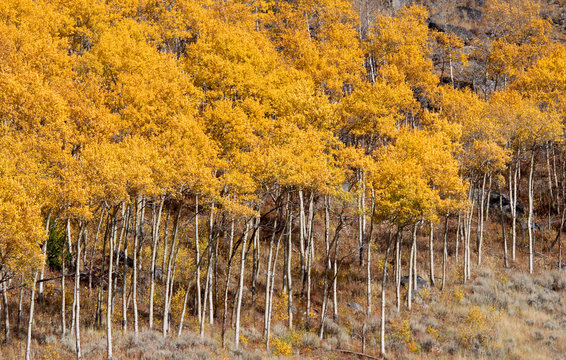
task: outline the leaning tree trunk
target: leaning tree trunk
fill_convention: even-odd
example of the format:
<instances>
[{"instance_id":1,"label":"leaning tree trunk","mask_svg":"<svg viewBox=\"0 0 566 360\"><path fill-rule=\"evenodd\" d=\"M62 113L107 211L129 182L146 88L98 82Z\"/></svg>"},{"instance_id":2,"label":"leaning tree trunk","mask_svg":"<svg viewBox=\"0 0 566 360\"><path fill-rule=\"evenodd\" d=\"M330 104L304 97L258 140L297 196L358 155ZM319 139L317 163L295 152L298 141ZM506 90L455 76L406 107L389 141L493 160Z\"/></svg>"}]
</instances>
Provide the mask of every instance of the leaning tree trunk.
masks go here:
<instances>
[{"instance_id":1,"label":"leaning tree trunk","mask_svg":"<svg viewBox=\"0 0 566 360\"><path fill-rule=\"evenodd\" d=\"M37 272L34 272L31 292L30 299L30 305L28 325L27 332L27 338L26 345L25 360L30 360L31 340L32 334L32 330L34 314L34 304L35 292L37 276ZM77 359L81 360L78 354Z\"/></svg>"}]
</instances>

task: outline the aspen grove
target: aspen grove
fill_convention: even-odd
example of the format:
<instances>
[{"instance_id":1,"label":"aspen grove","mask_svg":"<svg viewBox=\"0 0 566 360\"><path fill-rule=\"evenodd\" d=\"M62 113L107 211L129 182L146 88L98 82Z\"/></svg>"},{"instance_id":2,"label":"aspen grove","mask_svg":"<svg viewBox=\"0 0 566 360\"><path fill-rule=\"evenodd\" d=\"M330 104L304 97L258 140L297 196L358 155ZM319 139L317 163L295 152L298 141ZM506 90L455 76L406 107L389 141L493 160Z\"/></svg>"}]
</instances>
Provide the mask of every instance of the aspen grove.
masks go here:
<instances>
[{"instance_id":1,"label":"aspen grove","mask_svg":"<svg viewBox=\"0 0 566 360\"><path fill-rule=\"evenodd\" d=\"M244 331L252 326L260 331L255 345L266 355L291 355L273 332L275 322L294 332L311 333L320 341L354 308L361 330L355 344L340 349L369 356L387 356L396 326L390 314L417 311L423 300L417 295L422 280L430 285L429 291L441 295L473 280L489 261L511 271L537 274L562 265L563 226L566 220L566 150L564 142L566 113L566 47L549 20L541 16L538 1L485 0L482 23L490 32L472 40L430 25L428 6L412 4L393 11L387 2L364 0L166 0L0 0L0 299L4 349L17 340L16 358L47 358L34 315L48 311L55 336L72 339L73 358L144 358L142 354L127 356L115 353L117 336L151 331L171 342L189 332L216 339L225 353L237 356L251 341ZM104 339L104 350L94 357L84 350L84 335L94 330ZM461 85L458 73L475 66L474 81ZM358 296L343 290L348 285Z\"/></svg>"}]
</instances>

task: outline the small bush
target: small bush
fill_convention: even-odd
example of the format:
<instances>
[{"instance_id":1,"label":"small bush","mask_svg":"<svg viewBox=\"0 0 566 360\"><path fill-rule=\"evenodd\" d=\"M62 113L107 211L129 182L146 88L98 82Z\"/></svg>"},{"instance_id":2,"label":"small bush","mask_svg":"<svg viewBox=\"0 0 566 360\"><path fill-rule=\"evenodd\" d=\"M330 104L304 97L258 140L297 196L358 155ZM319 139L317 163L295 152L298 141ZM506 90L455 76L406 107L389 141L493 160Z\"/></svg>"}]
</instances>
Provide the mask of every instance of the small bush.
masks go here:
<instances>
[{"instance_id":1,"label":"small bush","mask_svg":"<svg viewBox=\"0 0 566 360\"><path fill-rule=\"evenodd\" d=\"M250 327L252 328L242 328L242 335L246 337L248 340L252 341L252 342L261 340L262 336L262 334L254 327Z\"/></svg>"},{"instance_id":2,"label":"small bush","mask_svg":"<svg viewBox=\"0 0 566 360\"><path fill-rule=\"evenodd\" d=\"M283 339L279 337L275 337L271 339L271 348L274 355L287 356L293 355L292 354L292 346Z\"/></svg>"},{"instance_id":3,"label":"small bush","mask_svg":"<svg viewBox=\"0 0 566 360\"><path fill-rule=\"evenodd\" d=\"M288 335L288 331L286 327L281 323L277 323L272 327L271 332L272 334L277 337L285 337Z\"/></svg>"},{"instance_id":4,"label":"small bush","mask_svg":"<svg viewBox=\"0 0 566 360\"><path fill-rule=\"evenodd\" d=\"M517 272L511 274L509 278L510 287L515 290L518 291L530 293L533 293L535 289L533 281L531 277L523 273Z\"/></svg>"},{"instance_id":5,"label":"small bush","mask_svg":"<svg viewBox=\"0 0 566 360\"><path fill-rule=\"evenodd\" d=\"M302 339L302 345L306 347L317 347L320 345L320 341L319 337L315 334L310 332L307 332L303 334Z\"/></svg>"},{"instance_id":6,"label":"small bush","mask_svg":"<svg viewBox=\"0 0 566 360\"><path fill-rule=\"evenodd\" d=\"M326 350L331 350L336 348L338 343L338 341L335 337L332 337L328 338L323 342L322 347Z\"/></svg>"},{"instance_id":7,"label":"small bush","mask_svg":"<svg viewBox=\"0 0 566 360\"><path fill-rule=\"evenodd\" d=\"M433 337L431 336L426 336L421 342L421 347L424 352L432 352L437 350L440 346L439 342Z\"/></svg>"}]
</instances>

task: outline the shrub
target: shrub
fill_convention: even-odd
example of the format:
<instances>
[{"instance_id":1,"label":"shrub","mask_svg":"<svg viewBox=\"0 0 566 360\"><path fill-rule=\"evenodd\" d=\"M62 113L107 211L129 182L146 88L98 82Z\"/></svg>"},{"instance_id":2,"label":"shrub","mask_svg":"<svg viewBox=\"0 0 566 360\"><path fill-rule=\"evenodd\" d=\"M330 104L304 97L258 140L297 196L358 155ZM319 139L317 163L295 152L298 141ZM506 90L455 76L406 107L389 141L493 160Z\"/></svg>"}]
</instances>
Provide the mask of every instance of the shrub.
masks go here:
<instances>
[{"instance_id":1,"label":"shrub","mask_svg":"<svg viewBox=\"0 0 566 360\"><path fill-rule=\"evenodd\" d=\"M286 337L288 333L287 328L281 323L277 323L272 327L272 331L271 331L274 336L281 337Z\"/></svg>"},{"instance_id":2,"label":"shrub","mask_svg":"<svg viewBox=\"0 0 566 360\"><path fill-rule=\"evenodd\" d=\"M271 340L271 348L273 352L275 355L288 356L292 355L292 346L283 339L279 337L273 337Z\"/></svg>"},{"instance_id":3,"label":"shrub","mask_svg":"<svg viewBox=\"0 0 566 360\"><path fill-rule=\"evenodd\" d=\"M511 288L517 291L525 292L529 293L533 293L535 290L534 284L532 278L524 273L517 272L511 274L509 280Z\"/></svg>"},{"instance_id":4,"label":"shrub","mask_svg":"<svg viewBox=\"0 0 566 360\"><path fill-rule=\"evenodd\" d=\"M254 327L250 327L252 328L242 328L242 335L252 342L256 341L261 340L262 336L260 332Z\"/></svg>"},{"instance_id":5,"label":"shrub","mask_svg":"<svg viewBox=\"0 0 566 360\"><path fill-rule=\"evenodd\" d=\"M338 341L335 337L331 337L331 338L326 339L322 345L322 347L326 350L331 350L337 347Z\"/></svg>"},{"instance_id":6,"label":"shrub","mask_svg":"<svg viewBox=\"0 0 566 360\"><path fill-rule=\"evenodd\" d=\"M302 339L302 345L306 347L317 347L320 345L320 341L319 337L315 334L310 332L307 332L303 334Z\"/></svg>"}]
</instances>

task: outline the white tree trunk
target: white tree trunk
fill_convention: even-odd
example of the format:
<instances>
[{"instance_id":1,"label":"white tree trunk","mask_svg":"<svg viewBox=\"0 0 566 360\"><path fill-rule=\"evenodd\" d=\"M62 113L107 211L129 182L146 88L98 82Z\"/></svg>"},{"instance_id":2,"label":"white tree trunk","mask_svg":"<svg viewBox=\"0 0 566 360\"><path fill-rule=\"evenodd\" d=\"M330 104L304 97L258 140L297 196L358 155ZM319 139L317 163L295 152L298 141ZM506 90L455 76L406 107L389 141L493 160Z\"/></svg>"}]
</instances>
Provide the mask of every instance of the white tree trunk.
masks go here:
<instances>
[{"instance_id":1,"label":"white tree trunk","mask_svg":"<svg viewBox=\"0 0 566 360\"><path fill-rule=\"evenodd\" d=\"M240 335L240 321L242 300L243 288L244 277L245 263L245 257L247 241L248 234L251 220L246 223L242 243L242 248L240 266L239 282L237 298L236 311L235 335L234 344L236 349L240 348L239 347Z\"/></svg>"},{"instance_id":2,"label":"white tree trunk","mask_svg":"<svg viewBox=\"0 0 566 360\"><path fill-rule=\"evenodd\" d=\"M528 223L529 245L529 273L531 274L533 273L534 253L534 248L533 241L534 243L533 224L534 219L533 208L533 181L534 167L535 151L533 148L531 156L529 176L528 183L528 198L529 204Z\"/></svg>"},{"instance_id":3,"label":"white tree trunk","mask_svg":"<svg viewBox=\"0 0 566 360\"><path fill-rule=\"evenodd\" d=\"M109 257L108 280L107 302L106 317L107 346L107 359L110 360L113 358L112 349L112 321L111 317L112 311L111 309L112 305L112 291L113 269L113 258L114 244L116 233L116 217L114 213L112 216L112 228L110 236L109 247Z\"/></svg>"},{"instance_id":4,"label":"white tree trunk","mask_svg":"<svg viewBox=\"0 0 566 360\"><path fill-rule=\"evenodd\" d=\"M30 360L31 346L32 329L34 316L34 305L35 291L37 276L37 272L34 272L31 292L30 299L30 305L28 325L27 332L27 338L26 345L25 360Z\"/></svg>"},{"instance_id":5,"label":"white tree trunk","mask_svg":"<svg viewBox=\"0 0 566 360\"><path fill-rule=\"evenodd\" d=\"M153 241L151 263L150 291L149 300L149 329L153 329L154 305L155 279L156 259L159 238L159 230L162 212L164 204L165 196L162 196L159 203L159 208L156 214L156 208L155 203L153 209L153 228L152 235Z\"/></svg>"}]
</instances>

